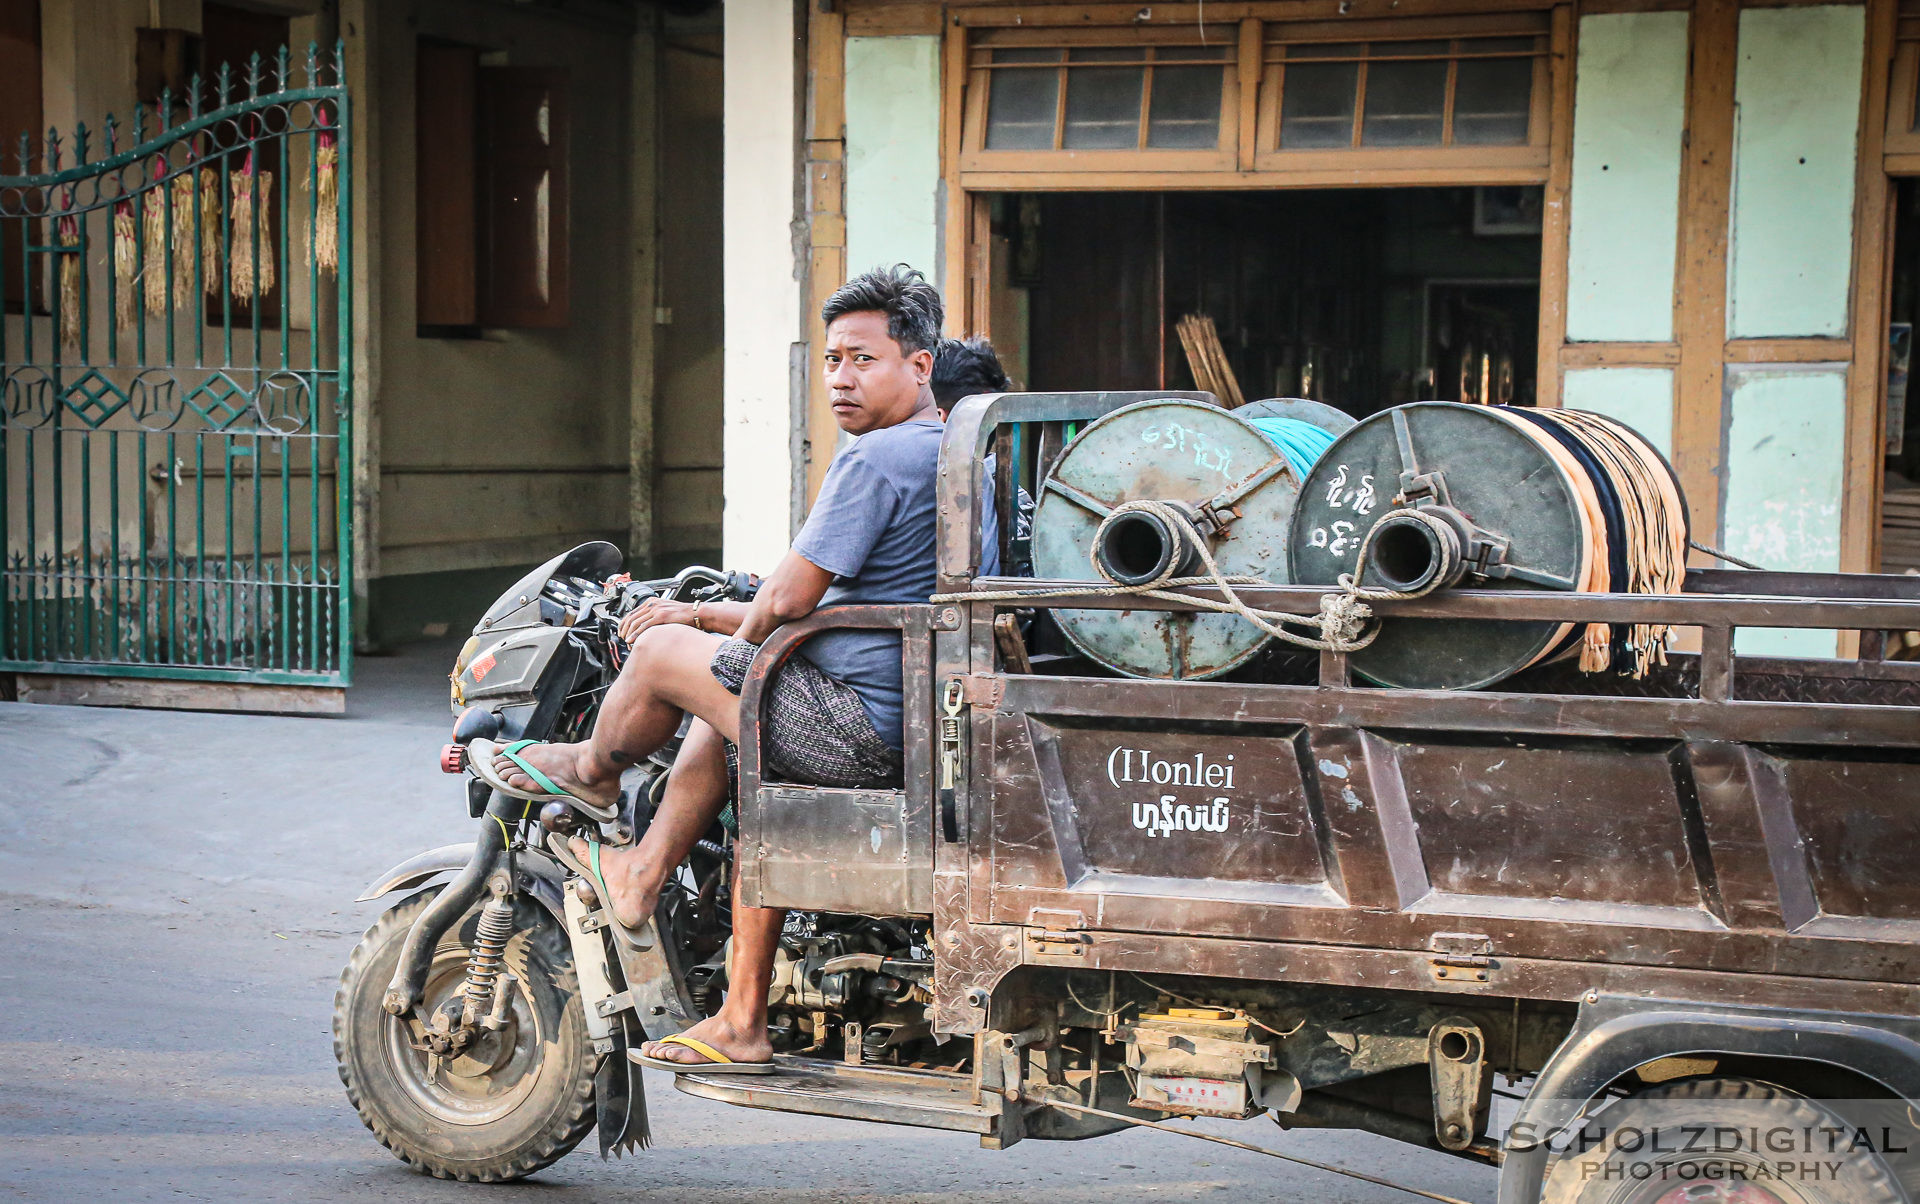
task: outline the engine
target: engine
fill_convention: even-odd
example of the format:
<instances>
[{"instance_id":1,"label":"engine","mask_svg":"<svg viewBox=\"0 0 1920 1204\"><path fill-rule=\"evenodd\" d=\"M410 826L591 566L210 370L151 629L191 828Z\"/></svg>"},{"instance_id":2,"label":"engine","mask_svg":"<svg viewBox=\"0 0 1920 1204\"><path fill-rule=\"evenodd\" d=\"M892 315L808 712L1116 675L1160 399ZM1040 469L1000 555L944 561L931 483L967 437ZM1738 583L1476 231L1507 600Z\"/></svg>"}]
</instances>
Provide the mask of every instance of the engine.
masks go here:
<instances>
[{"instance_id":1,"label":"engine","mask_svg":"<svg viewBox=\"0 0 1920 1204\"><path fill-rule=\"evenodd\" d=\"M928 922L797 912L790 916L777 950L769 999L770 1027L775 1048L785 1053L831 1054L867 1063L913 1064L923 1061L929 1050L932 965Z\"/></svg>"}]
</instances>

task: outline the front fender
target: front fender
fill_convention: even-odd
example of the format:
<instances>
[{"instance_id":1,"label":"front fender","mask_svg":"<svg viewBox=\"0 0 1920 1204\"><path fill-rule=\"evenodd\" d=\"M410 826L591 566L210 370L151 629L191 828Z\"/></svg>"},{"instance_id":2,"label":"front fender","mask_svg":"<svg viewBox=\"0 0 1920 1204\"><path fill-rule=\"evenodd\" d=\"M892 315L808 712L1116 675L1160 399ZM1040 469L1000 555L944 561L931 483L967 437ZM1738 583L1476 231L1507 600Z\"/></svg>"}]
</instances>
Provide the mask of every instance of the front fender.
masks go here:
<instances>
[{"instance_id":1,"label":"front fender","mask_svg":"<svg viewBox=\"0 0 1920 1204\"><path fill-rule=\"evenodd\" d=\"M422 884L439 874L463 868L472 857L476 846L474 841L441 846L418 854L397 864L375 879L355 901L368 902L393 892L412 888Z\"/></svg>"},{"instance_id":2,"label":"front fender","mask_svg":"<svg viewBox=\"0 0 1920 1204\"><path fill-rule=\"evenodd\" d=\"M443 873L458 871L466 866L474 854L476 843L467 842L441 846L415 855L397 864L375 879L355 901L368 902L396 892L416 888ZM522 848L515 856L515 866L521 879L520 887L534 897L564 924L563 886L565 871L543 851Z\"/></svg>"}]
</instances>

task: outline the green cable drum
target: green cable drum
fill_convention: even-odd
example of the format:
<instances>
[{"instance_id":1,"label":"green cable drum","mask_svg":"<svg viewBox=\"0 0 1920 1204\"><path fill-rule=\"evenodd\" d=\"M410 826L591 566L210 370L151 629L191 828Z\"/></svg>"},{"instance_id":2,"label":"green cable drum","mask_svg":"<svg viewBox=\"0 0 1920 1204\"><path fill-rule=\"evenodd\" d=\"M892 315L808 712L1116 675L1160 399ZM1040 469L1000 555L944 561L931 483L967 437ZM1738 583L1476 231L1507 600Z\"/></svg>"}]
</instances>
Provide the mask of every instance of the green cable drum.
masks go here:
<instances>
[{"instance_id":1,"label":"green cable drum","mask_svg":"<svg viewBox=\"0 0 1920 1204\"><path fill-rule=\"evenodd\" d=\"M1095 533L1108 513L1125 501L1166 501L1197 515L1209 509L1228 520L1207 544L1222 573L1287 581L1286 543L1299 491L1299 477L1282 449L1252 424L1254 419L1294 419L1336 435L1353 424L1352 418L1318 402L1291 400L1258 402L1230 411L1203 402L1160 398L1122 407L1089 424L1064 448L1041 489L1033 521L1033 561L1036 578L1085 580L1095 576L1092 557L1102 555L1102 571L1120 581L1144 582L1173 567L1180 576L1185 543L1151 516L1129 514L1112 526L1101 550L1093 547ZM1269 640L1265 633L1235 614L1175 614L1149 610L1061 610L1052 612L1072 645L1101 665L1132 677L1184 680L1214 678L1243 664Z\"/></svg>"},{"instance_id":2,"label":"green cable drum","mask_svg":"<svg viewBox=\"0 0 1920 1204\"><path fill-rule=\"evenodd\" d=\"M1663 522L1659 529L1679 548L1654 549L1684 572L1685 504L1670 466L1638 434L1598 416L1571 412L1433 402L1403 405L1367 418L1342 435L1312 469L1293 517L1287 557L1293 582L1330 585L1357 573L1362 586L1417 594L1456 584L1482 588L1656 592L1629 581L1628 559L1637 564L1648 541L1621 528L1621 493L1635 482L1598 459L1593 439L1578 432L1598 427L1605 447L1648 470L1640 480L1671 491L1649 501ZM1396 619L1385 623L1371 645L1352 654L1352 669L1375 684L1404 688L1463 689L1486 686L1577 646L1586 629L1558 623Z\"/></svg>"}]
</instances>

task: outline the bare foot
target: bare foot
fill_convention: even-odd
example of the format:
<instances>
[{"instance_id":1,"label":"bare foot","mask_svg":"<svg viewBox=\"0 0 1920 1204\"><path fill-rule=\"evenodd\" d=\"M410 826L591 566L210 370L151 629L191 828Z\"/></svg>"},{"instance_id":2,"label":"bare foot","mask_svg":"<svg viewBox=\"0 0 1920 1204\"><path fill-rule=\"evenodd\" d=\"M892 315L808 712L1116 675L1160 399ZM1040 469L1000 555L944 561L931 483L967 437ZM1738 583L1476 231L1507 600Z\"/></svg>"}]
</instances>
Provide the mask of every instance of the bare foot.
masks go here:
<instances>
[{"instance_id":1,"label":"bare foot","mask_svg":"<svg viewBox=\"0 0 1920 1204\"><path fill-rule=\"evenodd\" d=\"M587 742L573 744L539 744L530 746L516 754L540 771L556 785L598 805L613 806L619 798L619 775L596 780L589 776L592 772ZM529 792L543 792L544 788L508 757L501 753L494 759L494 769L510 786Z\"/></svg>"},{"instance_id":2,"label":"bare foot","mask_svg":"<svg viewBox=\"0 0 1920 1204\"><path fill-rule=\"evenodd\" d=\"M723 1010L719 1015L701 1021L687 1030L684 1035L708 1045L736 1062L766 1062L772 1058L772 1048L763 1022L746 1029L734 1023ZM642 1046L641 1054L654 1059L695 1066L710 1061L696 1050L679 1044L650 1041Z\"/></svg>"},{"instance_id":3,"label":"bare foot","mask_svg":"<svg viewBox=\"0 0 1920 1204\"><path fill-rule=\"evenodd\" d=\"M654 914L664 876L651 871L638 846L611 847L602 844L599 867L611 898L604 901L612 907L615 920L631 930L641 929ZM591 865L591 848L584 838L576 836L569 839L569 846L574 856L584 865Z\"/></svg>"}]
</instances>

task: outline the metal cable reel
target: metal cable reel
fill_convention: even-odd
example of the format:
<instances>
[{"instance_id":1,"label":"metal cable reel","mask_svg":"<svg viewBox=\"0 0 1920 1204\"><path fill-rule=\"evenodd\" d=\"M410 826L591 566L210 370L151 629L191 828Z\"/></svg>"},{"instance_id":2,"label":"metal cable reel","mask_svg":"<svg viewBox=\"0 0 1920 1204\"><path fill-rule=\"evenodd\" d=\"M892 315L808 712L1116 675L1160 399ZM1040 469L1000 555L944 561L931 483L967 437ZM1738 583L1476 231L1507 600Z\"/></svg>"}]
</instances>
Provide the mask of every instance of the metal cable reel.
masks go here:
<instances>
[{"instance_id":1,"label":"metal cable reel","mask_svg":"<svg viewBox=\"0 0 1920 1204\"><path fill-rule=\"evenodd\" d=\"M1293 581L1332 585L1351 574L1366 588L1421 594L1461 583L1478 588L1619 592L1678 592L1687 538L1685 498L1670 464L1637 433L1599 414L1431 402L1399 406L1358 423L1323 454L1308 477L1287 543ZM1373 643L1352 655L1353 670L1378 685L1426 689L1469 689L1493 684L1535 663L1580 651L1583 668L1595 672L1627 654L1636 675L1664 654L1666 629L1637 625L1616 630L1600 624L1402 619L1386 623Z\"/></svg>"},{"instance_id":2,"label":"metal cable reel","mask_svg":"<svg viewBox=\"0 0 1920 1204\"><path fill-rule=\"evenodd\" d=\"M1109 525L1095 547L1103 521L1122 502L1152 500L1170 504L1201 534L1223 573L1288 581L1286 546L1302 477L1281 447L1253 423L1259 420L1291 420L1334 436L1353 426L1353 418L1317 402L1290 399L1256 402L1231 411L1204 402L1159 398L1122 407L1089 424L1064 448L1042 486L1033 521L1033 569L1038 578L1086 580L1092 566L1110 580L1132 585L1192 571L1196 560L1184 531L1151 513L1126 513ZM1060 610L1052 612L1071 644L1098 664L1130 677L1181 680L1215 678L1249 661L1271 638L1235 614L1176 614L1149 610Z\"/></svg>"}]
</instances>

